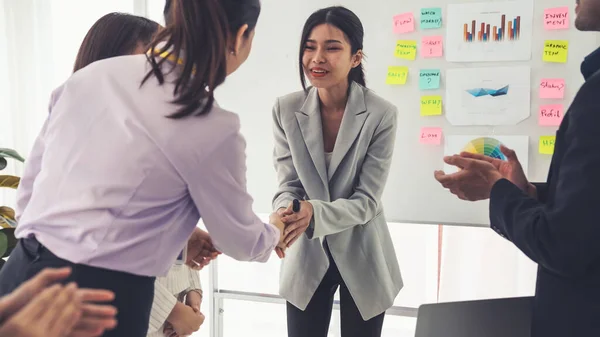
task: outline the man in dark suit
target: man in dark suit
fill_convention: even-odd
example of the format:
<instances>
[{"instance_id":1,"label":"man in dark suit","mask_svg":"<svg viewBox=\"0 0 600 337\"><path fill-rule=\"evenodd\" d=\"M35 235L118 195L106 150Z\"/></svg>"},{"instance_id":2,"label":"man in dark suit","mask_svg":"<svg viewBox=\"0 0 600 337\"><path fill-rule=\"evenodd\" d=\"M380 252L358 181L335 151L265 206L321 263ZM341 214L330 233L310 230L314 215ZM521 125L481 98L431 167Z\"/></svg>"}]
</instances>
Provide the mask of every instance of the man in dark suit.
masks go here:
<instances>
[{"instance_id":1,"label":"man in dark suit","mask_svg":"<svg viewBox=\"0 0 600 337\"><path fill-rule=\"evenodd\" d=\"M445 162L463 169L456 173L447 175L440 171L435 172L435 178L446 188L463 200L475 201L490 198L490 225L498 234L512 242L539 266L533 314L532 333L533 337L600 336L600 60L600 48L587 57L581 67L585 81L564 117L556 136L555 149L546 183L529 183L514 152L506 147L502 150L507 158L507 162L467 153L444 158ZM577 2L576 28L582 31L600 31L600 0L582 0Z\"/></svg>"}]
</instances>

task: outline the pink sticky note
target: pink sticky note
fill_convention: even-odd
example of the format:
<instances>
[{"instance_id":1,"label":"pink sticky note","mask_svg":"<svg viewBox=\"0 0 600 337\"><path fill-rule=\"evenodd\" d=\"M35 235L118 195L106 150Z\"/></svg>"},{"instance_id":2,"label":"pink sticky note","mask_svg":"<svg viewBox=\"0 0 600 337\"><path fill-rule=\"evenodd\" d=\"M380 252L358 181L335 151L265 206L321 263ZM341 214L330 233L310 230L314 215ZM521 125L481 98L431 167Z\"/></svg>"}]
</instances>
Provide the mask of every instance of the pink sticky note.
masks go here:
<instances>
[{"instance_id":1,"label":"pink sticky note","mask_svg":"<svg viewBox=\"0 0 600 337\"><path fill-rule=\"evenodd\" d=\"M540 107L539 114L539 124L542 126L559 126L562 120L564 115L563 111L564 109L562 104L556 104L552 105L545 105Z\"/></svg>"},{"instance_id":2,"label":"pink sticky note","mask_svg":"<svg viewBox=\"0 0 600 337\"><path fill-rule=\"evenodd\" d=\"M565 79L542 79L540 85L540 98L547 99L563 99L565 92Z\"/></svg>"},{"instance_id":3,"label":"pink sticky note","mask_svg":"<svg viewBox=\"0 0 600 337\"><path fill-rule=\"evenodd\" d=\"M394 33L399 34L411 32L415 30L415 21L413 13L404 13L394 16L393 20L394 24Z\"/></svg>"},{"instance_id":4,"label":"pink sticky note","mask_svg":"<svg viewBox=\"0 0 600 337\"><path fill-rule=\"evenodd\" d=\"M443 36L426 36L422 38L422 41L420 53L423 58L427 58L442 57L443 55Z\"/></svg>"},{"instance_id":5,"label":"pink sticky note","mask_svg":"<svg viewBox=\"0 0 600 337\"><path fill-rule=\"evenodd\" d=\"M544 25L545 29L549 30L564 29L569 29L569 7L565 7L551 8L545 9L544 14Z\"/></svg>"},{"instance_id":6,"label":"pink sticky note","mask_svg":"<svg viewBox=\"0 0 600 337\"><path fill-rule=\"evenodd\" d=\"M421 144L441 145L442 133L442 128L436 127L422 127L419 140Z\"/></svg>"}]
</instances>

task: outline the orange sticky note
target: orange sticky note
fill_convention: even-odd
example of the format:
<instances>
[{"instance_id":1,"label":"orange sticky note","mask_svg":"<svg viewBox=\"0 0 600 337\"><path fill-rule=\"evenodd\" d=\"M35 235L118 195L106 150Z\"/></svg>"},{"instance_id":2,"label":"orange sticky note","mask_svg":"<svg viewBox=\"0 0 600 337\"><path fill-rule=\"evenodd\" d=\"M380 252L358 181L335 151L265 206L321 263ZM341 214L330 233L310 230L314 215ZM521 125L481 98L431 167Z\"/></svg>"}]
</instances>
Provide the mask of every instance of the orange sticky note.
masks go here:
<instances>
[{"instance_id":1,"label":"orange sticky note","mask_svg":"<svg viewBox=\"0 0 600 337\"><path fill-rule=\"evenodd\" d=\"M566 7L550 8L544 10L544 25L545 29L549 30L564 29L569 29L569 7L565 6Z\"/></svg>"},{"instance_id":2,"label":"orange sticky note","mask_svg":"<svg viewBox=\"0 0 600 337\"><path fill-rule=\"evenodd\" d=\"M439 145L441 144L442 134L442 128L436 127L423 127L421 129L419 142L422 144Z\"/></svg>"},{"instance_id":3,"label":"orange sticky note","mask_svg":"<svg viewBox=\"0 0 600 337\"><path fill-rule=\"evenodd\" d=\"M565 91L565 79L542 79L540 85L540 98L547 99L563 99Z\"/></svg>"},{"instance_id":4,"label":"orange sticky note","mask_svg":"<svg viewBox=\"0 0 600 337\"><path fill-rule=\"evenodd\" d=\"M422 38L421 53L422 57L424 58L443 57L443 36L427 36Z\"/></svg>"},{"instance_id":5,"label":"orange sticky note","mask_svg":"<svg viewBox=\"0 0 600 337\"><path fill-rule=\"evenodd\" d=\"M540 107L539 114L539 125L544 126L559 126L564 116L564 108L562 104L556 104L552 105L545 105Z\"/></svg>"},{"instance_id":6,"label":"orange sticky note","mask_svg":"<svg viewBox=\"0 0 600 337\"><path fill-rule=\"evenodd\" d=\"M393 29L394 33L399 34L411 32L415 31L415 21L413 13L402 13L394 16L393 21Z\"/></svg>"}]
</instances>

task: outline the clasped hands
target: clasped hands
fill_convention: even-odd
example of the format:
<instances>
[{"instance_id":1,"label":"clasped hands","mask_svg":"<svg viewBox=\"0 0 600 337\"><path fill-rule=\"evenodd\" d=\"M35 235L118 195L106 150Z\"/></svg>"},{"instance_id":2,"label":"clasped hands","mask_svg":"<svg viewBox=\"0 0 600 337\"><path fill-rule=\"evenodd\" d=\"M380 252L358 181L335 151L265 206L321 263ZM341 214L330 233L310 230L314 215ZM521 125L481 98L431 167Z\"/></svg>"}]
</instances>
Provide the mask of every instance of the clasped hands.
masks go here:
<instances>
[{"instance_id":1,"label":"clasped hands","mask_svg":"<svg viewBox=\"0 0 600 337\"><path fill-rule=\"evenodd\" d=\"M535 197L536 189L527 179L515 152L507 147L501 146L501 152L507 157L506 161L489 157L485 155L463 152L458 155L448 156L444 158L444 162L448 164L460 168L459 172L451 174L446 174L442 171L435 171L434 175L436 180L441 183L443 187L448 189L449 191L463 200L474 201L483 200L489 198L492 188L496 182L502 179L507 179L530 196Z\"/></svg>"},{"instance_id":2,"label":"clasped hands","mask_svg":"<svg viewBox=\"0 0 600 337\"><path fill-rule=\"evenodd\" d=\"M300 201L300 208L298 212L293 212L293 205L292 201L287 208L281 208L270 215L270 223L278 228L281 233L280 241L275 250L279 258L285 258L285 250L291 246L307 229L313 217L313 207L311 203L306 201Z\"/></svg>"}]
</instances>

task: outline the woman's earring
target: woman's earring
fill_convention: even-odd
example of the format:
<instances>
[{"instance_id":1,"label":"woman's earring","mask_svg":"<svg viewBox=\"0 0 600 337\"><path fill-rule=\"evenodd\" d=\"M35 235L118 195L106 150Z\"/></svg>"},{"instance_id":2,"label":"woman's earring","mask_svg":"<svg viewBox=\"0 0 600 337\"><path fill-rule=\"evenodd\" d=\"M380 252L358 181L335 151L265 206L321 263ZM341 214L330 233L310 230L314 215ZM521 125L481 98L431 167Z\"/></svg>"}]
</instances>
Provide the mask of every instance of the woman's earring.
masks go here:
<instances>
[{"instance_id":1,"label":"woman's earring","mask_svg":"<svg viewBox=\"0 0 600 337\"><path fill-rule=\"evenodd\" d=\"M232 50L231 49L230 54L235 56L235 54L236 54L234 50Z\"/></svg>"}]
</instances>

